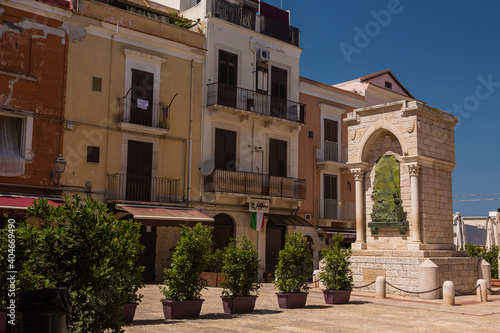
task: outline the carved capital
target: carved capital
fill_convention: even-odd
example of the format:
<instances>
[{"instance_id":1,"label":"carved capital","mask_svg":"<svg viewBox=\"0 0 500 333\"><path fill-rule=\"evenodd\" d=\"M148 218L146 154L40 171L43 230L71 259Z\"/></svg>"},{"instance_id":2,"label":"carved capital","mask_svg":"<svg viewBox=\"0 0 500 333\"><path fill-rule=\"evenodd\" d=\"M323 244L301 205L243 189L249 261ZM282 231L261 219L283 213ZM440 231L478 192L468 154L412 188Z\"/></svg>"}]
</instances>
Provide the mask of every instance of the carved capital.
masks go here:
<instances>
[{"instance_id":1,"label":"carved capital","mask_svg":"<svg viewBox=\"0 0 500 333\"><path fill-rule=\"evenodd\" d=\"M409 165L408 167L410 175L410 176L417 177L419 176L421 168L419 165Z\"/></svg>"},{"instance_id":2,"label":"carved capital","mask_svg":"<svg viewBox=\"0 0 500 333\"><path fill-rule=\"evenodd\" d=\"M355 181L362 181L364 180L365 172L364 170L356 170L352 171L353 175L354 173Z\"/></svg>"}]
</instances>

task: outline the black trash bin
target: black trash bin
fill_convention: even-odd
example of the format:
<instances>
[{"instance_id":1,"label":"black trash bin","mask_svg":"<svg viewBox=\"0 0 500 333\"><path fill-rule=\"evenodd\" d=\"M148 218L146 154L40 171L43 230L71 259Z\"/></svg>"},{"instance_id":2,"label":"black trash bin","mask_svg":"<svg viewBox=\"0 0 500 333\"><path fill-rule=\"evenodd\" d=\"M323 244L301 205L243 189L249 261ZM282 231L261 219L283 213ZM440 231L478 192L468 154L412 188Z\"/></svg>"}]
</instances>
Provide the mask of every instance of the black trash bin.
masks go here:
<instances>
[{"instance_id":1,"label":"black trash bin","mask_svg":"<svg viewBox=\"0 0 500 333\"><path fill-rule=\"evenodd\" d=\"M71 314L72 309L68 289L66 288L45 288L41 289L25 291L20 294L20 309L22 313L22 322L23 332L28 333L66 333L66 316Z\"/></svg>"}]
</instances>

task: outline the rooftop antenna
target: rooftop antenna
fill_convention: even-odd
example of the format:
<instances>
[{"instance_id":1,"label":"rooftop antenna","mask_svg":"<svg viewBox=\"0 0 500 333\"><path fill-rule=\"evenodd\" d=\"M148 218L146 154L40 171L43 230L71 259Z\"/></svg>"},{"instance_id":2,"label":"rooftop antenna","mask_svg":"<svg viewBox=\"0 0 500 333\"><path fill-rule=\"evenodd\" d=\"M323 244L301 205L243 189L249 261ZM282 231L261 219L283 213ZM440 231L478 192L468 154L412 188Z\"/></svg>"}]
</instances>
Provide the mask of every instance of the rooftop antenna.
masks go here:
<instances>
[{"instance_id":1,"label":"rooftop antenna","mask_svg":"<svg viewBox=\"0 0 500 333\"><path fill-rule=\"evenodd\" d=\"M282 9L282 0L280 0L280 9Z\"/></svg>"}]
</instances>

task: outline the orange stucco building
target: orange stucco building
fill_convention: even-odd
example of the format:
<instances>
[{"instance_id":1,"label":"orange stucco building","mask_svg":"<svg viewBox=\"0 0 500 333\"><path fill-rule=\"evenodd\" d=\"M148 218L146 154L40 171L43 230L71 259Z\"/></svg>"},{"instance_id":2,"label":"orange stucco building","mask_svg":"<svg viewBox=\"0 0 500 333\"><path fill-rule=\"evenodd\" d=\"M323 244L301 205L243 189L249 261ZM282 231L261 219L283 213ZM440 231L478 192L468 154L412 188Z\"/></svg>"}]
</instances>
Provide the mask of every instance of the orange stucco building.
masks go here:
<instances>
[{"instance_id":1,"label":"orange stucco building","mask_svg":"<svg viewBox=\"0 0 500 333\"><path fill-rule=\"evenodd\" d=\"M342 233L347 243L355 240L354 219L354 177L348 172L347 161L347 147L348 141L346 124L342 121L348 112L366 105L363 96L305 78L300 78L300 102L307 105L308 109L304 126L299 133L299 177L307 179L307 199L302 204L299 210L299 214L315 226L319 234L320 244L314 244L314 248L318 251L325 246L329 245L329 239L333 233ZM318 258L315 251L315 263Z\"/></svg>"}]
</instances>

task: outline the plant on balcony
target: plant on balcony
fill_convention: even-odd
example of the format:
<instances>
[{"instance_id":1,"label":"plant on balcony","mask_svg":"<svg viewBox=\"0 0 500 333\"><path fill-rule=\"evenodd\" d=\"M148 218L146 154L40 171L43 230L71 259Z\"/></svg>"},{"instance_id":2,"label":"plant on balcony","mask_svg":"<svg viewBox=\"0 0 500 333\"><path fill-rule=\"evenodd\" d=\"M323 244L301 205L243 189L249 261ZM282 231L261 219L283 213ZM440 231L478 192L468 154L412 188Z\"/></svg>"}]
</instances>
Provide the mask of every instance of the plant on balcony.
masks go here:
<instances>
[{"instance_id":1,"label":"plant on balcony","mask_svg":"<svg viewBox=\"0 0 500 333\"><path fill-rule=\"evenodd\" d=\"M164 283L159 285L160 291L166 299L162 300L165 318L169 319L176 318L191 318L198 317L204 300L201 297L201 290L206 288L208 282L201 275L208 265L210 258L210 250L212 246L212 227L201 225L203 224L199 223L192 228L182 226L181 235L176 245L173 257L171 268L164 270Z\"/></svg>"},{"instance_id":2,"label":"plant on balcony","mask_svg":"<svg viewBox=\"0 0 500 333\"><path fill-rule=\"evenodd\" d=\"M285 236L285 247L279 251L279 261L275 271L275 277L274 285L280 292L277 293L280 308L297 308L304 307L307 299L307 292L310 288L306 282L312 274L312 259L309 248L309 244L303 236L301 232Z\"/></svg>"},{"instance_id":3,"label":"plant on balcony","mask_svg":"<svg viewBox=\"0 0 500 333\"><path fill-rule=\"evenodd\" d=\"M340 245L343 241L343 234L333 234L333 244L331 248L324 248L321 252L323 257L320 270L320 279L325 287L324 294L325 302L328 304L337 304L348 303L353 286L353 280L352 273L349 267L351 254L351 249L342 248Z\"/></svg>"},{"instance_id":4,"label":"plant on balcony","mask_svg":"<svg viewBox=\"0 0 500 333\"><path fill-rule=\"evenodd\" d=\"M251 293L257 293L262 284L260 283L259 272L260 267L258 253L254 243L249 240L244 233L241 237L237 238L236 242L230 241L224 253L224 257L222 269L224 280L221 284L224 289L222 297L224 312L229 313L248 313L254 310L257 295L251 295Z\"/></svg>"},{"instance_id":5,"label":"plant on balcony","mask_svg":"<svg viewBox=\"0 0 500 333\"><path fill-rule=\"evenodd\" d=\"M187 29L188 28L189 28L191 21L180 14L176 11L172 12L171 11L170 15L174 20L172 24L179 27Z\"/></svg>"}]
</instances>

